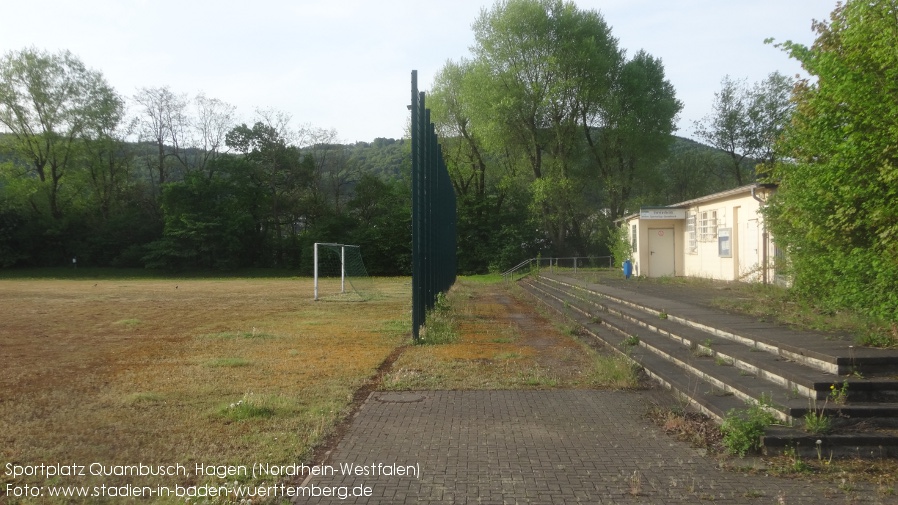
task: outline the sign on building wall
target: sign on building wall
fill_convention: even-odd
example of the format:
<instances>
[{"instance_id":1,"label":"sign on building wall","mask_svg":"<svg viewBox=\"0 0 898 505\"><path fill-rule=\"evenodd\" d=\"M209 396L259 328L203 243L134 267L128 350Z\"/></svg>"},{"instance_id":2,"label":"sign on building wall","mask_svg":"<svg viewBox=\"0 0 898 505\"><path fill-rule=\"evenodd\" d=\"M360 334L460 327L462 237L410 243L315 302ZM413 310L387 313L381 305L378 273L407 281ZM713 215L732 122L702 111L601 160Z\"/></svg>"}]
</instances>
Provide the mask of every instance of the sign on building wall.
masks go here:
<instances>
[{"instance_id":1,"label":"sign on building wall","mask_svg":"<svg viewBox=\"0 0 898 505\"><path fill-rule=\"evenodd\" d=\"M732 253L731 228L718 228L717 232L718 236L718 241L719 257L732 257Z\"/></svg>"},{"instance_id":2,"label":"sign on building wall","mask_svg":"<svg viewBox=\"0 0 898 505\"><path fill-rule=\"evenodd\" d=\"M644 207L640 209L640 219L649 220L686 220L686 209L680 209L661 207Z\"/></svg>"}]
</instances>

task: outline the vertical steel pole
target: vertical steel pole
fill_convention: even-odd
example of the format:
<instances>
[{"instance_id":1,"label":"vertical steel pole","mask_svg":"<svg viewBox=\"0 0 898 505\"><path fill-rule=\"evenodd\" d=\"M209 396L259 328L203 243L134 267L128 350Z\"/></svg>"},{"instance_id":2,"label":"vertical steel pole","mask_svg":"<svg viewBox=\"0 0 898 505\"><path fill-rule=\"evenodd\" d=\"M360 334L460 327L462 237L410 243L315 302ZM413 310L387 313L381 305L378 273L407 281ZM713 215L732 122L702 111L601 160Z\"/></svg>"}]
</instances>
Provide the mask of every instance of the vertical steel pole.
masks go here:
<instances>
[{"instance_id":1,"label":"vertical steel pole","mask_svg":"<svg viewBox=\"0 0 898 505\"><path fill-rule=\"evenodd\" d=\"M313 248L314 252L313 254L314 268L314 300L318 301L318 243L315 243Z\"/></svg>"},{"instance_id":2,"label":"vertical steel pole","mask_svg":"<svg viewBox=\"0 0 898 505\"><path fill-rule=\"evenodd\" d=\"M345 293L345 250L346 246L342 244L341 249L341 294Z\"/></svg>"},{"instance_id":3,"label":"vertical steel pole","mask_svg":"<svg viewBox=\"0 0 898 505\"><path fill-rule=\"evenodd\" d=\"M420 327L423 323L421 314L422 296L419 285L421 274L420 225L420 214L419 207L421 198L420 193L420 180L421 162L419 120L419 94L417 86L417 71L413 70L411 74L411 127L412 175L412 334L415 341L419 339Z\"/></svg>"}]
</instances>

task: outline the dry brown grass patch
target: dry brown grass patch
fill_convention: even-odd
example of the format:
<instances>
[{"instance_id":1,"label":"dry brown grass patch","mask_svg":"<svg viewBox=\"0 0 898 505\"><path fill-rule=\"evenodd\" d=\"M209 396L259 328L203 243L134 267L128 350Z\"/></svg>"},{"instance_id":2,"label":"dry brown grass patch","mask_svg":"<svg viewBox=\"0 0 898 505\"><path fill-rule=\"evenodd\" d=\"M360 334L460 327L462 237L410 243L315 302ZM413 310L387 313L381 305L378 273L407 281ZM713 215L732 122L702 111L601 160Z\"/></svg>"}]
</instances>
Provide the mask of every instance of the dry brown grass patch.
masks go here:
<instances>
[{"instance_id":1,"label":"dry brown grass patch","mask_svg":"<svg viewBox=\"0 0 898 505\"><path fill-rule=\"evenodd\" d=\"M432 346L414 346L407 349L384 378L383 388L400 390L429 389L515 389L569 387L624 387L618 375L612 373L614 384L602 382L608 378L597 373L600 363L595 352L561 331L549 320L534 311L533 301L516 297L501 284L477 282L461 278L446 296L459 337L454 342Z\"/></svg>"},{"instance_id":2,"label":"dry brown grass patch","mask_svg":"<svg viewBox=\"0 0 898 505\"><path fill-rule=\"evenodd\" d=\"M4 366L0 368L0 461L24 464L56 463L153 464L251 464L258 461L284 464L301 461L343 415L354 392L408 334L408 279L376 280L380 296L365 303L313 302L310 279L238 279L220 280L0 281L0 306L4 307L3 336ZM72 482L83 485L130 481L106 476L101 480L79 477ZM175 484L171 477L160 480L147 477L139 485ZM192 476L181 484L202 481ZM0 477L4 487L12 478Z\"/></svg>"}]
</instances>

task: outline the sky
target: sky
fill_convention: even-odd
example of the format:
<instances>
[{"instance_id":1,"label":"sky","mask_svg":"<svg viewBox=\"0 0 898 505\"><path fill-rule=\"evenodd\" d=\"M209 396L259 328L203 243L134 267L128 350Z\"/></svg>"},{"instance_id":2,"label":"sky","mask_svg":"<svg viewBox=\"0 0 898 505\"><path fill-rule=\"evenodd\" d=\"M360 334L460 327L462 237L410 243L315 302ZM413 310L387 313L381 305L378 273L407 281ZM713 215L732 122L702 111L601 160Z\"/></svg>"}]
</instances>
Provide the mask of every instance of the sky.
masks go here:
<instances>
[{"instance_id":1,"label":"sky","mask_svg":"<svg viewBox=\"0 0 898 505\"><path fill-rule=\"evenodd\" d=\"M35 0L8 2L1 9L0 54L31 47L52 52L69 50L90 68L99 71L121 96L132 97L141 89L168 86L172 91L193 96L201 92L235 106L239 121L252 123L257 110L286 112L294 125L335 130L339 140L346 143L404 137L409 113L411 70L418 70L418 88L427 93L435 75L447 61L469 57L474 40L471 26L483 9L492 8L494 0ZM641 49L662 60L668 78L684 106L679 117L677 136L694 137L694 122L708 115L724 75L757 83L775 70L787 75L804 75L799 64L775 47L762 43L767 38L812 44L811 20L827 20L837 0L574 0L579 9L599 10L623 49L631 56Z\"/></svg>"}]
</instances>

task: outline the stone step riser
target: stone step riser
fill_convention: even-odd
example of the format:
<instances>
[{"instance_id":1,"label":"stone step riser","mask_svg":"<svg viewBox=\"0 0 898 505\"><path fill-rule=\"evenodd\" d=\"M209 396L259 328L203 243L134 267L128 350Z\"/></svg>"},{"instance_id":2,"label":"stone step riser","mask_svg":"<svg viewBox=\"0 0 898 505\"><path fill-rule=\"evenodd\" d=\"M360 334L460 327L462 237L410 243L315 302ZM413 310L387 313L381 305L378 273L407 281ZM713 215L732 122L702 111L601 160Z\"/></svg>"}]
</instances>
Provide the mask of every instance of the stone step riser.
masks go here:
<instances>
[{"instance_id":1,"label":"stone step riser","mask_svg":"<svg viewBox=\"0 0 898 505\"><path fill-rule=\"evenodd\" d=\"M849 370L842 371L838 363L832 363L797 353L763 342L682 317L667 314L666 318L671 321L686 326L697 329L709 335L735 342L756 350L766 352L798 362L827 373L838 375L849 372ZM659 311L652 308L625 300L618 299L605 294L595 293L594 294L619 304L633 308L650 315L659 315ZM569 289L586 290L582 287L551 280Z\"/></svg>"},{"instance_id":2,"label":"stone step riser","mask_svg":"<svg viewBox=\"0 0 898 505\"><path fill-rule=\"evenodd\" d=\"M802 354L792 352L758 341L735 336L731 333L716 329L677 317L665 314L666 320L697 329L732 342L738 343L758 352L764 351L775 356L802 364L832 375L834 369L858 371L858 359L852 360L853 365L829 363L811 358ZM657 333L681 342L688 346L701 345L694 339L683 338L670 331L662 329L641 319L611 308L601 302L575 295L571 291L585 292L601 299L607 299L614 303L636 309L647 315L649 320L659 317L659 312L640 305L589 291L580 286L554 282L546 287L564 292L569 296L574 296L599 309L631 321ZM825 400L830 395L830 386L838 380L809 383L800 383L758 367L737 357L721 353L720 357L731 362L735 366L798 394L803 397ZM849 388L848 399L854 402L863 402L872 401L887 402L898 401L898 380L859 384L862 389ZM875 363L864 369L873 369L879 366ZM865 361L872 362L876 360L870 359Z\"/></svg>"},{"instance_id":3,"label":"stone step riser","mask_svg":"<svg viewBox=\"0 0 898 505\"><path fill-rule=\"evenodd\" d=\"M620 336L622 341L636 336L640 347L674 364L687 373L700 378L721 391L748 402L758 399L731 386L724 381L691 365L687 362L647 342L632 332L615 325L611 317L596 319L593 312L571 302L571 298L563 298L546 290L558 289L550 286L537 287L530 284L533 288L539 290L540 296L552 299L570 311L575 311L583 317L596 323ZM789 381L775 374L756 367L748 363L742 363L743 367L738 367L777 386L793 395L799 395L819 400L816 408L825 408L824 400L830 395L829 382L815 383L813 389ZM893 417L893 412L867 408L853 408L849 405L839 406L829 404L830 411L840 411L843 418L877 420L876 425L888 425ZM667 332L660 333L686 346L692 345L693 352L701 353L719 360L731 360L728 364L737 365L738 360L706 346L698 345ZM780 405L777 410L770 410L779 420L787 424L803 417L809 407L792 408ZM876 396L888 400L892 394L879 392L855 392L853 396L849 396L850 401L858 401ZM582 326L590 335L612 347L618 344L589 329L587 325ZM723 413L710 411L702 405L701 410L712 417L719 419ZM670 389L675 389L669 382L656 374L649 373ZM592 306L593 302L573 297L574 299ZM691 396L690 391L678 391L680 395ZM643 324L639 326L648 329L655 328L650 324ZM619 318L619 313L608 311L609 315ZM692 405L699 405L694 398L690 398ZM630 353L631 357L642 364L638 358Z\"/></svg>"},{"instance_id":4,"label":"stone step riser","mask_svg":"<svg viewBox=\"0 0 898 505\"><path fill-rule=\"evenodd\" d=\"M802 350L786 349L752 338L744 336L682 317L669 315L668 319L703 331L711 335L737 342L752 347L757 350L771 353L835 375L844 376L859 373L864 376L891 375L898 377L898 362L891 358L855 357L846 356L825 360L806 354ZM626 300L622 300L608 294L593 292L580 285L572 284L549 278L540 278L539 282L549 282L563 286L567 290L575 289L588 292L616 303L636 309L651 315L658 315L660 311L656 308L646 306Z\"/></svg>"},{"instance_id":5,"label":"stone step riser","mask_svg":"<svg viewBox=\"0 0 898 505\"><path fill-rule=\"evenodd\" d=\"M742 382L755 391L757 398L715 376L716 372L708 364L694 363L685 355L679 359L675 354L684 354L679 346L700 353L714 353L718 359L728 359L728 354L717 348L692 343L697 339L677 336L677 331L658 327L656 323L635 321L631 314L626 314L607 306L599 310L595 301L572 295L572 289L546 285L540 287L530 284L530 292L536 298L568 318L573 318L590 336L641 364L647 374L674 394L683 406L688 405L721 423L730 410L744 408L744 401L754 401L770 393L761 393L751 380L746 383L729 371L736 384ZM815 445L818 440L822 441L822 454L849 455L864 457L879 457L898 456L898 437L873 433L856 433L848 435L809 435L793 425L802 426L806 412L827 412L835 427L850 427L858 424L867 427L898 427L898 395L893 384L857 383L849 389L848 402L841 406L828 401L831 386L837 386L842 382L814 381L797 385L765 370L746 362L741 369L767 380L768 385L777 386L775 394L782 403L769 410L784 424L780 428L773 426L761 440L766 454L780 454L787 450L797 452L806 457L811 457L820 446ZM641 332L645 338L638 338L639 346L628 351L620 342ZM799 396L807 395L809 403L803 407L797 406ZM645 311L649 322L658 316L657 311ZM873 401L882 401L893 405L876 405ZM871 402L864 405L852 405L851 402Z\"/></svg>"}]
</instances>

